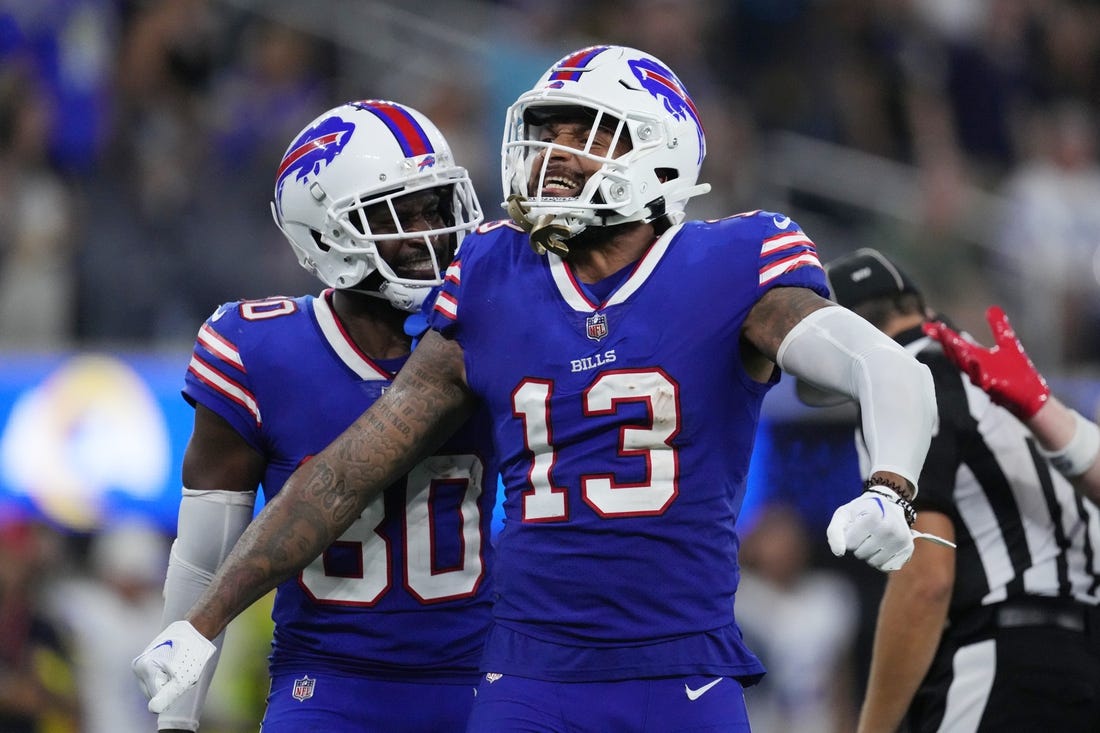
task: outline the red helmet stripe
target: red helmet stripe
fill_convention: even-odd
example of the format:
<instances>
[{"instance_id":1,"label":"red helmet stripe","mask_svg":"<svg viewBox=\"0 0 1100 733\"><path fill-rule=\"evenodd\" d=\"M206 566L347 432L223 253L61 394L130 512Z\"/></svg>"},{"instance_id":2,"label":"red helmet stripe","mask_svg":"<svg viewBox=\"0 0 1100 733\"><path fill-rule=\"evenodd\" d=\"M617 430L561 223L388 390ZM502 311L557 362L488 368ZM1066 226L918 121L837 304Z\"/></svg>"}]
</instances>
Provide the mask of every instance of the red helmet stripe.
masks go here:
<instances>
[{"instance_id":1,"label":"red helmet stripe","mask_svg":"<svg viewBox=\"0 0 1100 733\"><path fill-rule=\"evenodd\" d=\"M323 148L337 141L341 133L339 132L333 132L310 140L291 151L287 153L279 167L277 172L276 179L280 179L286 170L302 157L312 150L319 148Z\"/></svg>"}]
</instances>

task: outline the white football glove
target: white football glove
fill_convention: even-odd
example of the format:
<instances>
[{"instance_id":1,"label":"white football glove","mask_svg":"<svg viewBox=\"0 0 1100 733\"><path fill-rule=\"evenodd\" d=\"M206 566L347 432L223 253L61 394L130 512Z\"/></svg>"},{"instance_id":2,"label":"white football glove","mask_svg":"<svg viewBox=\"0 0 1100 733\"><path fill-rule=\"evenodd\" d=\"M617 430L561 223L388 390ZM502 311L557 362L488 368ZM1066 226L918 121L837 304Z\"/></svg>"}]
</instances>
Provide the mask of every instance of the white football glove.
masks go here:
<instances>
[{"instance_id":1,"label":"white football glove","mask_svg":"<svg viewBox=\"0 0 1100 733\"><path fill-rule=\"evenodd\" d=\"M892 571L901 568L909 559L914 549L913 536L903 508L897 502L900 498L895 492L885 486L875 486L874 491L866 492L835 510L826 532L830 548L835 556L842 556L849 550L859 559L882 571Z\"/></svg>"},{"instance_id":2,"label":"white football glove","mask_svg":"<svg viewBox=\"0 0 1100 733\"><path fill-rule=\"evenodd\" d=\"M137 677L142 691L149 700L148 710L159 715L181 695L198 681L206 664L216 650L215 644L199 633L188 621L180 620L170 624L131 662L132 669Z\"/></svg>"}]
</instances>

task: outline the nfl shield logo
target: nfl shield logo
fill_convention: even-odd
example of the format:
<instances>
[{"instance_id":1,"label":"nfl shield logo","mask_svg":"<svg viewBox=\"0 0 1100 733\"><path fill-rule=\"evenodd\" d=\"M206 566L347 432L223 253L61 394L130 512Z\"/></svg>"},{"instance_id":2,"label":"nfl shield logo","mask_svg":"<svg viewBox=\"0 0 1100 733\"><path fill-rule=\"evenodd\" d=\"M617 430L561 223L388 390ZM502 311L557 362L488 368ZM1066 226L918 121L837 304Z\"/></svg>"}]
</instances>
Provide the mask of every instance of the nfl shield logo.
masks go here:
<instances>
[{"instance_id":1,"label":"nfl shield logo","mask_svg":"<svg viewBox=\"0 0 1100 733\"><path fill-rule=\"evenodd\" d=\"M608 333L608 329L606 316L601 313L596 313L586 318L586 335L590 340L601 341Z\"/></svg>"},{"instance_id":2,"label":"nfl shield logo","mask_svg":"<svg viewBox=\"0 0 1100 733\"><path fill-rule=\"evenodd\" d=\"M292 697L300 702L308 699L313 696L316 680L307 676L300 679L295 679L292 690Z\"/></svg>"}]
</instances>

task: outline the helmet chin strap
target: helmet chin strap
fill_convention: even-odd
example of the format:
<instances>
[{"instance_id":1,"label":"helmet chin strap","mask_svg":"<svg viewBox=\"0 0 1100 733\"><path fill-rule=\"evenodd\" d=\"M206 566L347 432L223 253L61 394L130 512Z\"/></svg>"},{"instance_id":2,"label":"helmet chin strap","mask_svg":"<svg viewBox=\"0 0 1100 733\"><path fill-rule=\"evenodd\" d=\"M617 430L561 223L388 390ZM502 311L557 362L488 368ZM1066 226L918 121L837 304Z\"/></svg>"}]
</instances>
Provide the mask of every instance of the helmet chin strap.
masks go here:
<instances>
[{"instance_id":1,"label":"helmet chin strap","mask_svg":"<svg viewBox=\"0 0 1100 733\"><path fill-rule=\"evenodd\" d=\"M431 286L420 288L414 288L407 286L402 287L385 280L376 291L356 286L342 289L344 290L384 300L391 306L399 310L410 312L417 312L420 308L424 297L417 298L412 290L423 290L425 297Z\"/></svg>"}]
</instances>

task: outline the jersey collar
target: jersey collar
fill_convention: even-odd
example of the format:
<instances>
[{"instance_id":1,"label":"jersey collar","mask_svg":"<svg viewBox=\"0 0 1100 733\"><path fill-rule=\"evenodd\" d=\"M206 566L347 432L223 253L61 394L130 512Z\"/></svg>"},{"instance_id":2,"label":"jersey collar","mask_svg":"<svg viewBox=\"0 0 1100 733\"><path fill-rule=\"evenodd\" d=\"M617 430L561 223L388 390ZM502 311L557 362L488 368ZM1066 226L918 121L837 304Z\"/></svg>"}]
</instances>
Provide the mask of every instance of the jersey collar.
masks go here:
<instances>
[{"instance_id":1,"label":"jersey collar","mask_svg":"<svg viewBox=\"0 0 1100 733\"><path fill-rule=\"evenodd\" d=\"M682 227L681 223L665 231L637 263L634 269L603 303L599 304L592 302L563 259L552 252L546 255L554 283L565 302L575 311L589 313L624 302L646 282L663 257L671 243Z\"/></svg>"},{"instance_id":2,"label":"jersey collar","mask_svg":"<svg viewBox=\"0 0 1100 733\"><path fill-rule=\"evenodd\" d=\"M393 374L379 366L359 350L338 319L331 305L332 290L328 289L313 299L313 311L322 335L340 360L364 381L389 380L393 378Z\"/></svg>"}]
</instances>

